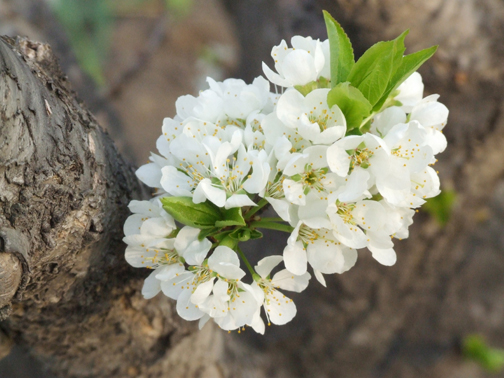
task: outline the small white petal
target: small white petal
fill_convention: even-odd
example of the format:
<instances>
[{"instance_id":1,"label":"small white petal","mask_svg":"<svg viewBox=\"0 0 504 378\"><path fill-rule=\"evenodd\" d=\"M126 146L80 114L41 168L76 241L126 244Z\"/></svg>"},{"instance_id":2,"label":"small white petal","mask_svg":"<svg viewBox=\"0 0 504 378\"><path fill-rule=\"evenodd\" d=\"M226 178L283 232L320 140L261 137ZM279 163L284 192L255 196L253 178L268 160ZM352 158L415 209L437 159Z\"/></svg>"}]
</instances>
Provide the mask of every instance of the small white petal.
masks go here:
<instances>
[{"instance_id":1,"label":"small white petal","mask_svg":"<svg viewBox=\"0 0 504 378\"><path fill-rule=\"evenodd\" d=\"M280 271L273 276L272 283L275 287L278 287L285 290L297 292L302 292L308 286L311 275L307 272L300 276L292 274L292 273L285 269Z\"/></svg>"},{"instance_id":2,"label":"small white petal","mask_svg":"<svg viewBox=\"0 0 504 378\"><path fill-rule=\"evenodd\" d=\"M273 255L264 258L258 262L259 263L255 266L255 270L262 278L266 278L276 266L282 262L283 258L282 256L278 255Z\"/></svg>"},{"instance_id":3,"label":"small white petal","mask_svg":"<svg viewBox=\"0 0 504 378\"><path fill-rule=\"evenodd\" d=\"M297 241L293 244L288 244L285 248L283 253L284 261L285 265L288 270L296 275L303 275L307 270L307 254L305 250L301 241Z\"/></svg>"},{"instance_id":4,"label":"small white petal","mask_svg":"<svg viewBox=\"0 0 504 378\"><path fill-rule=\"evenodd\" d=\"M204 314L198 307L198 306L191 302L191 294L192 296L191 290L183 290L179 296L177 300L176 310L179 315L184 319L190 321L197 320L201 318Z\"/></svg>"},{"instance_id":5,"label":"small white petal","mask_svg":"<svg viewBox=\"0 0 504 378\"><path fill-rule=\"evenodd\" d=\"M314 270L314 274L317 280L325 287L327 287L325 279L322 273L319 271L315 269Z\"/></svg>"},{"instance_id":6,"label":"small white petal","mask_svg":"<svg viewBox=\"0 0 504 378\"><path fill-rule=\"evenodd\" d=\"M142 294L145 299L150 299L156 296L161 290L161 288L160 281L156 278L157 270L155 270L145 279L144 284L142 288Z\"/></svg>"},{"instance_id":7,"label":"small white petal","mask_svg":"<svg viewBox=\"0 0 504 378\"><path fill-rule=\"evenodd\" d=\"M283 325L287 323L293 319L297 312L296 306L292 300L284 295L280 292L275 290L273 293L268 296L268 299L264 306L265 309L271 322L277 325Z\"/></svg>"}]
</instances>

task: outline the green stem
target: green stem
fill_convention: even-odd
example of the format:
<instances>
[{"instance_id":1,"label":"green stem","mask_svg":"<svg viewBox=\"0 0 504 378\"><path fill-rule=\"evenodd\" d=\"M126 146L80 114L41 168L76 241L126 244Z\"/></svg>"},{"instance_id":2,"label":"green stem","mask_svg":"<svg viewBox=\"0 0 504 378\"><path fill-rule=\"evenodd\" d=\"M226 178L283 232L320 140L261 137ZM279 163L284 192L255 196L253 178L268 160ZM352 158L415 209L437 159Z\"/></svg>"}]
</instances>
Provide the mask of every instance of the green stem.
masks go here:
<instances>
[{"instance_id":1,"label":"green stem","mask_svg":"<svg viewBox=\"0 0 504 378\"><path fill-rule=\"evenodd\" d=\"M362 121L358 129L362 128L369 120L373 118L376 114L375 112L372 112L369 116Z\"/></svg>"},{"instance_id":2,"label":"green stem","mask_svg":"<svg viewBox=\"0 0 504 378\"><path fill-rule=\"evenodd\" d=\"M244 219L246 220L250 219L253 215L263 207L268 204L268 201L266 199L263 198L258 202L257 206L253 207L244 215Z\"/></svg>"},{"instance_id":3,"label":"green stem","mask_svg":"<svg viewBox=\"0 0 504 378\"><path fill-rule=\"evenodd\" d=\"M259 228L275 230L291 233L294 229L292 226L285 224L281 224L273 222L254 221L256 222L250 222L250 227L253 228Z\"/></svg>"},{"instance_id":4,"label":"green stem","mask_svg":"<svg viewBox=\"0 0 504 378\"><path fill-rule=\"evenodd\" d=\"M273 222L285 222L282 218L278 217L262 217L261 216L260 221Z\"/></svg>"},{"instance_id":5,"label":"green stem","mask_svg":"<svg viewBox=\"0 0 504 378\"><path fill-rule=\"evenodd\" d=\"M237 240L236 240L232 238L228 235L229 236L224 237L224 239L218 243L218 246L225 246L230 248L231 249L235 250L236 247L237 249L238 244Z\"/></svg>"},{"instance_id":6,"label":"green stem","mask_svg":"<svg viewBox=\"0 0 504 378\"><path fill-rule=\"evenodd\" d=\"M236 249L236 251L242 260L243 260L249 271L253 277L257 275L245 255L241 249L237 246Z\"/></svg>"}]
</instances>

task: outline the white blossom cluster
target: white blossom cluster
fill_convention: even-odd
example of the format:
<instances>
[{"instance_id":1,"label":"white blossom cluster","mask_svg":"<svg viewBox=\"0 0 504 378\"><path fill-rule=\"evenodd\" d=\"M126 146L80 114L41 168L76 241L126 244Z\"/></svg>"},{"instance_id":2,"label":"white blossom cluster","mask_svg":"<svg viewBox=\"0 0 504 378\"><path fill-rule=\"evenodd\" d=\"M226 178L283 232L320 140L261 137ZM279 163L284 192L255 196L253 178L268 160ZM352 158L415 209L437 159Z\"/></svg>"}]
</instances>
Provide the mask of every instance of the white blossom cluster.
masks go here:
<instances>
[{"instance_id":1,"label":"white blossom cluster","mask_svg":"<svg viewBox=\"0 0 504 378\"><path fill-rule=\"evenodd\" d=\"M272 50L276 73L263 63L264 73L275 89L272 94L268 80L258 76L251 85L233 78L218 83L208 77L209 88L196 96L181 96L176 103L177 116L164 120L157 146L160 155L152 154L149 163L137 170L138 179L156 190L156 197L150 201L132 201L129 207L132 212L125 225L126 259L132 266L154 269L146 280L142 293L147 299L160 293L177 300L177 313L186 320L200 320L200 328L211 318L224 330L240 329L247 325L264 334L265 325L261 316L262 306L268 322L280 325L288 322L297 314L294 302L277 289L300 292L306 288L310 278L309 267L319 282L325 286L324 274L343 273L355 265L358 249L367 248L378 262L384 265L392 265L397 261L392 238L407 238L413 215L426 199L439 194L439 179L434 169L435 155L446 149L446 140L442 132L448 118L448 109L433 95L423 98L423 84L420 74L414 73L399 86L385 106L366 120L370 125L363 135L348 133L346 117L338 105L328 106L329 88L316 88L303 95L299 88L310 83L330 81L329 42L295 36L289 48L284 40ZM282 255L265 256L254 268L246 261L252 276L246 284L246 272L240 268L241 251L219 243L218 237L197 238L202 230L190 226L178 227L173 217L164 210L160 200L165 197L191 197L194 204L209 202L222 210L240 208L250 228L261 228L261 217L256 215L247 220L247 213L265 201L271 205L291 233ZM270 277L272 270L283 262L286 267Z\"/></svg>"}]
</instances>

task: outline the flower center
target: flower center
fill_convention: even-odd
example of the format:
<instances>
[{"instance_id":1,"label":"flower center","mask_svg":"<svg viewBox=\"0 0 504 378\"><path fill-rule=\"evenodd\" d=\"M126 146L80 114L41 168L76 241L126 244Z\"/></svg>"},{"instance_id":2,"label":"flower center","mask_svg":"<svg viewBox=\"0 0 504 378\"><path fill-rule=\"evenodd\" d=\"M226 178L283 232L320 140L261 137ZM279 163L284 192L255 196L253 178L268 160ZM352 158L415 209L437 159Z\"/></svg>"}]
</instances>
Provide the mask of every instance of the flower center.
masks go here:
<instances>
[{"instance_id":1,"label":"flower center","mask_svg":"<svg viewBox=\"0 0 504 378\"><path fill-rule=\"evenodd\" d=\"M178 263L182 263L181 257L176 250L158 249L152 249L153 255L147 256L142 255L141 257L143 258L142 264L150 264L145 267L151 269L155 269L160 266L177 264ZM152 252L148 247L145 252Z\"/></svg>"},{"instance_id":2,"label":"flower center","mask_svg":"<svg viewBox=\"0 0 504 378\"><path fill-rule=\"evenodd\" d=\"M303 173L292 176L291 179L298 182L301 182L303 186L303 191L306 196L312 188L319 192L325 189L321 181L321 180L325 179L329 168L318 168L316 169L309 163L305 165Z\"/></svg>"},{"instance_id":3,"label":"flower center","mask_svg":"<svg viewBox=\"0 0 504 378\"><path fill-rule=\"evenodd\" d=\"M361 167L365 169L369 167L371 164L369 161L375 153L364 146L359 146L353 150L346 150L349 155L349 159L351 159L349 173L350 173L357 167Z\"/></svg>"},{"instance_id":4,"label":"flower center","mask_svg":"<svg viewBox=\"0 0 504 378\"><path fill-rule=\"evenodd\" d=\"M337 214L342 218L345 223L355 225L356 223L352 214L352 212L355 208L355 204L352 204L342 203L338 201L336 203L338 210L337 209Z\"/></svg>"},{"instance_id":5,"label":"flower center","mask_svg":"<svg viewBox=\"0 0 504 378\"><path fill-rule=\"evenodd\" d=\"M341 243L333 239L332 231L325 229L313 229L309 227L302 223L299 230L298 239L302 241L305 247L309 244L313 244L317 240L321 240L327 245L333 244L340 245Z\"/></svg>"},{"instance_id":6,"label":"flower center","mask_svg":"<svg viewBox=\"0 0 504 378\"><path fill-rule=\"evenodd\" d=\"M322 132L327 129L328 119L329 121L329 115L325 109L322 114L316 115L311 114L307 116L309 120L312 124L318 124L319 127L321 132Z\"/></svg>"}]
</instances>

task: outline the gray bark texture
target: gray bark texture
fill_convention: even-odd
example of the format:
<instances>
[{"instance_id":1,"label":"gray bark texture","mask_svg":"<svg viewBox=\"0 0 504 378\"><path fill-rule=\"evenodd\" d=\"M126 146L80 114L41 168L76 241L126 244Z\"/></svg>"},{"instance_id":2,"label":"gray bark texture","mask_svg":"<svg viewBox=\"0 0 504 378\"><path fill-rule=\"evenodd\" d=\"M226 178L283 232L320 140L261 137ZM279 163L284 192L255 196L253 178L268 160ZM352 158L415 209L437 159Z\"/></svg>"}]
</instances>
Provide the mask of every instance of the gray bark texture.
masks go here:
<instances>
[{"instance_id":1,"label":"gray bark texture","mask_svg":"<svg viewBox=\"0 0 504 378\"><path fill-rule=\"evenodd\" d=\"M147 195L138 183L130 166L121 159L107 134L100 129L93 117L76 98L56 63L49 46L20 39L1 38L0 43L0 89L2 118L0 148L1 179L0 234L2 248L0 269L1 317L9 319L1 325L5 332L17 342L31 347L33 352L53 371L64 377L82 377L163 376L165 369L176 371L183 366L171 367L179 346L189 347L191 341L187 337L192 327L174 316L172 304L166 299L144 301L139 293L142 280L123 260L122 225L128 213L127 205L131 199ZM199 347L191 347L196 356ZM171 358L163 358L169 349ZM192 368L184 366L188 373Z\"/></svg>"},{"instance_id":2,"label":"gray bark texture","mask_svg":"<svg viewBox=\"0 0 504 378\"><path fill-rule=\"evenodd\" d=\"M459 341L469 332L482 332L498 343L504 343L504 310L498 299L504 291L504 260L485 247L484 240L501 233L500 223L482 222L482 209L503 205L495 193L504 176L504 102L502 76L504 10L500 0L417 0L406 2L396 0L279 1L226 1L243 42L241 74L247 80L260 73L258 61L270 62L269 52L273 45L296 34L325 38L320 10L323 6L344 26L353 41L357 55L378 40L393 38L408 27L412 29L407 41L408 53L439 43L439 52L422 70L428 93L440 93L451 113L446 131L450 146L438 163L443 186L456 189L458 196L450 221L443 229L424 213L417 214L410 238L397 243L398 263L391 268L381 266L363 252L356 267L344 275L328 277L328 289L320 288L314 281L307 291L294 298L299 312L294 321L286 326L268 328L265 337L257 337L248 331L236 338L207 325L202 332L177 317L172 303L161 295L147 302L139 295L144 273L129 268L123 259L122 228L129 200L147 196L94 118L76 98L47 45L20 39L3 38L0 42L0 189L0 317L7 319L0 323L0 357L4 356L13 341L25 346L55 374L67 377L485 377L483 372L461 363ZM283 240L267 235L268 248L281 251ZM263 244L252 244L249 252L259 255Z\"/></svg>"}]
</instances>

